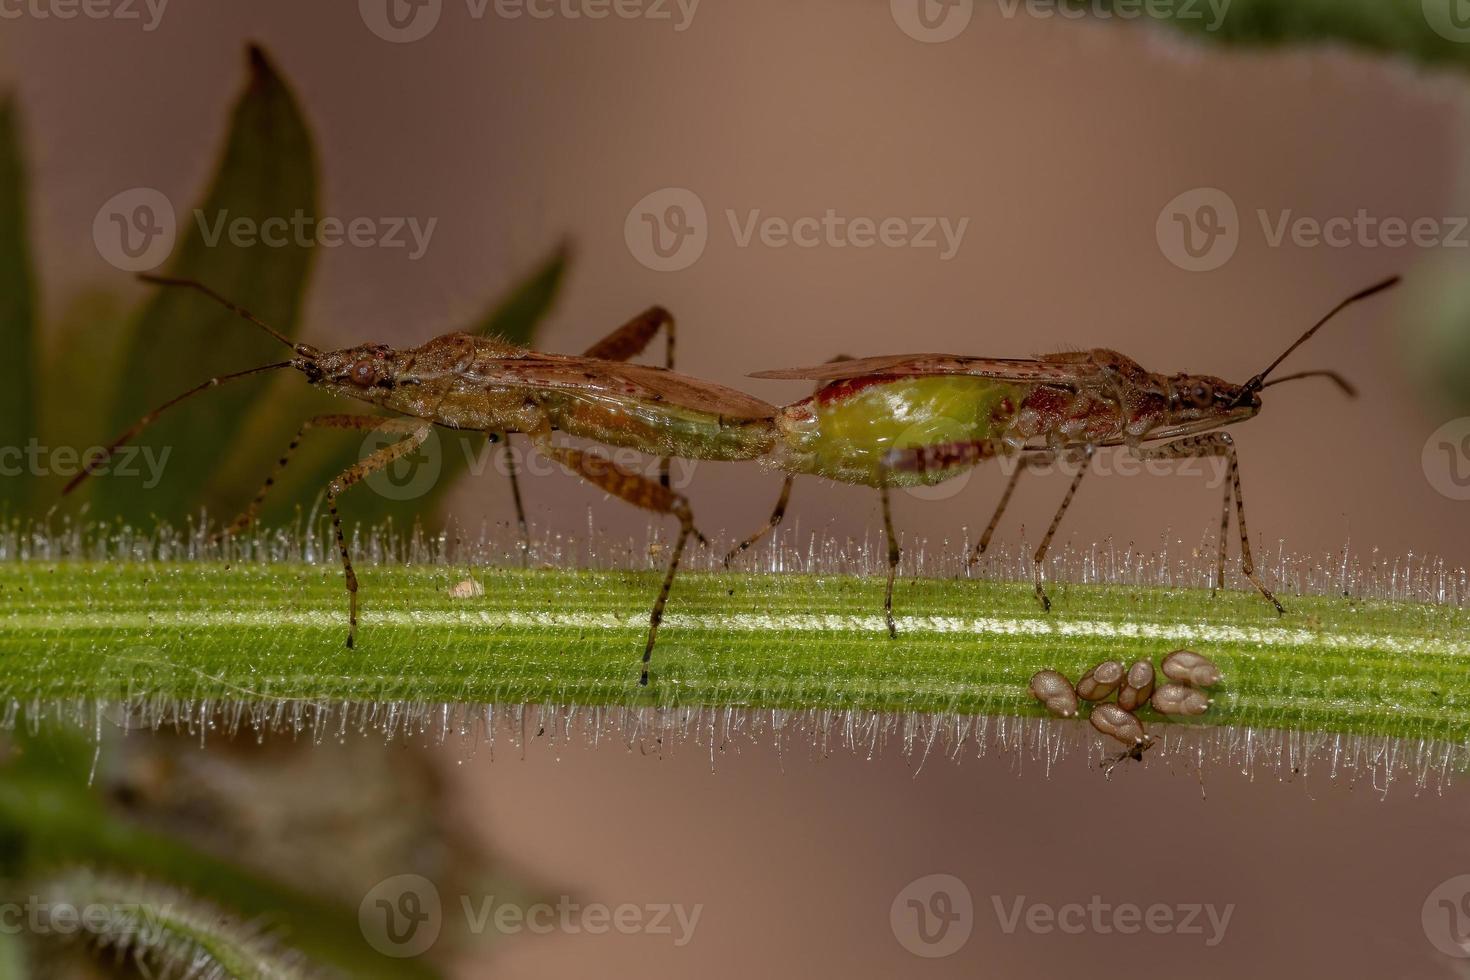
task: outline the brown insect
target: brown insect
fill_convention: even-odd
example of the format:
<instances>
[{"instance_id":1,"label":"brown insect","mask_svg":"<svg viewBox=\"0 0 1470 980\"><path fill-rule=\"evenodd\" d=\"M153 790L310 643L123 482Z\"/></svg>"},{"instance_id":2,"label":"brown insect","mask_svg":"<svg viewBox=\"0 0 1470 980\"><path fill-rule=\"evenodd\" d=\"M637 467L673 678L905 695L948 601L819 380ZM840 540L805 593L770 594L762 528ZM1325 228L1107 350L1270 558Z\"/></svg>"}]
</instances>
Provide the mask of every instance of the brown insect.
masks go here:
<instances>
[{"instance_id":1,"label":"brown insect","mask_svg":"<svg viewBox=\"0 0 1470 980\"><path fill-rule=\"evenodd\" d=\"M538 451L589 482L635 506L678 519L679 530L650 619L640 684L647 684L649 662L672 583L688 540L707 541L696 528L687 497L601 456L551 442L554 431L655 455L715 460L748 460L767 453L775 436L774 406L735 390L659 368L613 360L640 351L661 328L672 328L672 318L657 306L620 327L592 348L593 357L538 353L492 338L450 333L404 351L373 343L328 352L294 341L199 282L142 275L146 282L194 289L227 307L294 351L292 359L212 378L159 406L121 434L63 490L69 493L120 447L169 409L222 383L285 368L298 369L312 386L396 413L400 418L341 414L322 415L306 421L253 502L228 530L249 526L279 472L308 429L323 428L400 433L404 438L375 452L345 470L324 488L349 596L348 647L354 646L358 621L358 581L344 537L337 502L344 491L418 447L435 426L502 434L525 433Z\"/></svg>"},{"instance_id":2,"label":"brown insect","mask_svg":"<svg viewBox=\"0 0 1470 980\"><path fill-rule=\"evenodd\" d=\"M1280 613L1285 609L1257 574L1250 547L1234 441L1220 428L1252 418L1262 409L1260 392L1273 385L1309 377L1326 377L1351 396L1354 388L1333 370L1306 371L1266 380L1281 363L1343 309L1397 284L1397 275L1346 298L1296 340L1265 369L1241 385L1210 376L1152 373L1120 353L1106 349L1048 355L1037 359L1006 359L930 354L871 357L806 368L760 372L752 377L822 382L817 394L782 409L776 420L781 436L771 460L788 475L768 524L736 549L741 551L780 522L790 497L792 475L805 473L879 489L888 548L889 572L885 602L890 634L895 633L891 594L899 558L889 504L889 488L940 483L990 458L1015 455L1020 459L970 559L983 555L1024 471L1062 459L1083 463L1100 447L1124 447L1140 461L1224 457L1230 471L1222 505L1216 591L1225 586L1226 533L1234 500L1244 575ZM1051 606L1042 582L1043 560L1088 467L1080 466L1032 559L1035 593L1044 610Z\"/></svg>"}]
</instances>

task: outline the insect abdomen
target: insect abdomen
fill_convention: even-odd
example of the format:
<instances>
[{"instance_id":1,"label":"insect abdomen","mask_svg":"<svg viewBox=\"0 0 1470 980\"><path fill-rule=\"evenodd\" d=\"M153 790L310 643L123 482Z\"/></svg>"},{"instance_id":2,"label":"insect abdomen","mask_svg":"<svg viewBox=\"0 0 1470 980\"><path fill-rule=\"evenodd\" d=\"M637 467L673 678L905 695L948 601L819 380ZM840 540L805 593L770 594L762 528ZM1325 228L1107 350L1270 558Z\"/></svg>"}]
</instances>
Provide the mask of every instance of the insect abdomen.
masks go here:
<instances>
[{"instance_id":1,"label":"insect abdomen","mask_svg":"<svg viewBox=\"0 0 1470 980\"><path fill-rule=\"evenodd\" d=\"M891 451L1002 438L1011 427L1025 387L972 376L951 375L928 377L870 377L845 380L828 385L812 397L784 408L779 420L783 442L781 468L850 483L900 486L938 483L954 474L943 467L895 473L882 464Z\"/></svg>"}]
</instances>

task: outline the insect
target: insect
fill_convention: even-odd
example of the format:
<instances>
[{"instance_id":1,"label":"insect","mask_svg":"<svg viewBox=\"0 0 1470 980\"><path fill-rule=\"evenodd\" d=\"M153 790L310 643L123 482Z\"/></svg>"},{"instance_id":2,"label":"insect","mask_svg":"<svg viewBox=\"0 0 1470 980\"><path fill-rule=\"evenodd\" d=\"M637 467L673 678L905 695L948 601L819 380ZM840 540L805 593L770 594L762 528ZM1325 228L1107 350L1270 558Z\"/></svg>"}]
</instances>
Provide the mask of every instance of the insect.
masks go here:
<instances>
[{"instance_id":1,"label":"insect","mask_svg":"<svg viewBox=\"0 0 1470 980\"><path fill-rule=\"evenodd\" d=\"M690 537L704 544L686 496L602 456L552 442L554 431L660 456L715 460L751 460L769 452L775 437L775 407L741 392L670 371L596 356L542 354L492 338L450 332L415 348L400 350L376 343L325 352L294 341L197 281L144 275L149 283L193 289L221 304L293 350L290 359L211 378L145 414L89 462L62 492L69 493L118 449L164 413L196 395L224 383L286 368L299 370L312 386L394 412L398 417L334 414L307 419L257 496L231 528L246 527L306 431L316 428L391 432L404 436L347 468L324 489L349 597L348 648L354 645L358 624L358 581L343 533L337 499L348 489L418 447L435 426L528 436L536 450L604 491L638 507L679 520L679 530L651 616L639 683L648 684L648 665L676 571ZM623 325L594 347L592 351L621 357L640 349L673 319L657 307Z\"/></svg>"},{"instance_id":2,"label":"insect","mask_svg":"<svg viewBox=\"0 0 1470 980\"><path fill-rule=\"evenodd\" d=\"M781 437L771 462L788 475L768 524L741 544L733 557L779 523L789 500L793 475L808 474L879 489L888 548L885 612L891 637L896 634L891 602L900 552L894 533L889 496L891 487L939 484L986 460L1013 455L1019 460L969 561L983 555L1024 471L1062 459L1085 463L1098 448L1123 447L1140 461L1224 457L1229 469L1222 506L1215 591L1224 589L1227 540L1232 500L1238 525L1242 573L1281 614L1286 610L1258 575L1250 549L1235 445L1223 427L1252 418L1262 410L1261 392L1272 385L1312 377L1326 377L1351 397L1356 390L1335 371L1311 370L1268 379L1278 366L1339 312L1400 282L1397 275L1349 296L1321 318L1262 371L1239 385L1209 375L1152 373L1119 352L1102 348L1020 360L937 354L878 356L804 368L758 372L754 378L818 381L822 385L813 396L783 408L775 420ZM1043 561L1088 467L1080 465L1032 559L1034 592L1044 611L1052 605L1043 584Z\"/></svg>"}]
</instances>

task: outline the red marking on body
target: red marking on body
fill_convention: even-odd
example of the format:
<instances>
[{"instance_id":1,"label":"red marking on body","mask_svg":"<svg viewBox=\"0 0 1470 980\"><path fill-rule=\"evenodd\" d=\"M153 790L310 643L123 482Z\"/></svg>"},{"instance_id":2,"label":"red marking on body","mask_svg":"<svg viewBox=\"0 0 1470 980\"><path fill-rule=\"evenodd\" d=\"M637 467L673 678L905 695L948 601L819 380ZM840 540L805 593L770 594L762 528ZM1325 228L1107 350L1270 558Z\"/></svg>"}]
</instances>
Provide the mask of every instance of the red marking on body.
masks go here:
<instances>
[{"instance_id":1,"label":"red marking on body","mask_svg":"<svg viewBox=\"0 0 1470 980\"><path fill-rule=\"evenodd\" d=\"M856 378L846 379L829 383L819 390L814 397L822 405L830 405L848 400L867 388L895 381L897 376L889 375L869 375Z\"/></svg>"}]
</instances>

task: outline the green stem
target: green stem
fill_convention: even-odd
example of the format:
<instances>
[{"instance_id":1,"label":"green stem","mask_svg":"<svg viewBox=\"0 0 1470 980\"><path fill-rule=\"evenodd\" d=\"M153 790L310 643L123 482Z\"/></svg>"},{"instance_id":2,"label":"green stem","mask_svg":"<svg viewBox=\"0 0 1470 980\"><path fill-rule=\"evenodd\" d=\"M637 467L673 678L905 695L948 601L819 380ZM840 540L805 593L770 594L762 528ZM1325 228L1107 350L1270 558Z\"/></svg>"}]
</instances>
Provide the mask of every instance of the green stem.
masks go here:
<instances>
[{"instance_id":1,"label":"green stem","mask_svg":"<svg viewBox=\"0 0 1470 980\"><path fill-rule=\"evenodd\" d=\"M71 938L83 937L105 951L115 951L164 973L186 972L191 976L240 978L244 980L293 980L319 974L299 956L233 916L177 888L153 883L137 877L100 874L84 869L71 869L36 883L35 893L45 911L35 927Z\"/></svg>"},{"instance_id":2,"label":"green stem","mask_svg":"<svg viewBox=\"0 0 1470 980\"><path fill-rule=\"evenodd\" d=\"M1280 618L1255 594L1109 585L1053 585L1054 612L1042 614L1028 584L956 579L903 580L898 589L899 638L888 640L881 615L881 581L867 577L692 572L680 576L655 652L653 684L640 690L635 683L657 572L489 570L473 573L484 595L456 599L449 590L470 573L445 565L361 567L362 621L357 649L345 649L346 601L339 567L322 563L80 562L0 564L0 693L20 714L50 705L132 700L155 708L188 705L196 717L204 700L270 707L327 702L711 706L965 715L1038 716L1026 688L1031 673L1050 666L1075 677L1097 660L1154 657L1184 645L1215 659L1227 676L1206 719L1209 724L1439 741L1458 747L1470 741L1470 614L1460 606L1313 596L1289 597L1290 614Z\"/></svg>"}]
</instances>

